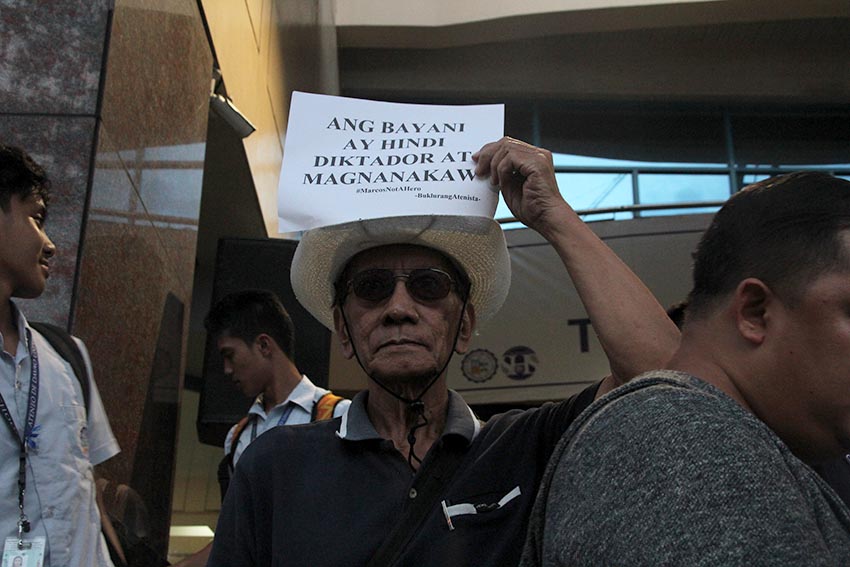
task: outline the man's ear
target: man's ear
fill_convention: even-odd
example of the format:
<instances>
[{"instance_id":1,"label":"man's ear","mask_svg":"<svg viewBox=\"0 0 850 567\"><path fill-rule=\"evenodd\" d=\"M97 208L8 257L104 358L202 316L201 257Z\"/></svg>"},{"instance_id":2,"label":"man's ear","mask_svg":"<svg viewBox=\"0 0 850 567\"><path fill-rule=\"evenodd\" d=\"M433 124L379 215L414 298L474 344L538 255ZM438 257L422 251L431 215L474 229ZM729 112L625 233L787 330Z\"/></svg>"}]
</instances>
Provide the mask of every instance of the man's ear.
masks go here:
<instances>
[{"instance_id":1,"label":"man's ear","mask_svg":"<svg viewBox=\"0 0 850 567\"><path fill-rule=\"evenodd\" d=\"M264 356L270 356L272 353L274 341L268 334L262 333L256 337L254 342L260 352Z\"/></svg>"},{"instance_id":2,"label":"man's ear","mask_svg":"<svg viewBox=\"0 0 850 567\"><path fill-rule=\"evenodd\" d=\"M463 313L455 349L455 353L463 354L467 351L476 327L476 316L474 307L471 303L466 303L464 313Z\"/></svg>"},{"instance_id":3,"label":"man's ear","mask_svg":"<svg viewBox=\"0 0 850 567\"><path fill-rule=\"evenodd\" d=\"M337 305L335 306L333 311L334 325L335 330L342 349L342 353L347 359L351 359L354 355L354 350L351 341L346 322L342 312L341 307Z\"/></svg>"},{"instance_id":4,"label":"man's ear","mask_svg":"<svg viewBox=\"0 0 850 567\"><path fill-rule=\"evenodd\" d=\"M743 338L754 346L761 345L764 341L767 333L770 310L775 306L778 299L769 287L762 280L755 278L747 278L739 283L734 293L733 306L738 332Z\"/></svg>"}]
</instances>

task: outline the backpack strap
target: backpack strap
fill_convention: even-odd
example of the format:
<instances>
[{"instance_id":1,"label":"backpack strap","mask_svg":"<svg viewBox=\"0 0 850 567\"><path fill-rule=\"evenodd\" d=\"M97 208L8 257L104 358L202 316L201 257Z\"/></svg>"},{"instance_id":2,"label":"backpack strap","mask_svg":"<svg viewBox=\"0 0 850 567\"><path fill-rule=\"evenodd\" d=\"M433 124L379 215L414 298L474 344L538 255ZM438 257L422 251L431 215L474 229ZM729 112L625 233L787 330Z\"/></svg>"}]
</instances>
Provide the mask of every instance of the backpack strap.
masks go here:
<instances>
[{"instance_id":1,"label":"backpack strap","mask_svg":"<svg viewBox=\"0 0 850 567\"><path fill-rule=\"evenodd\" d=\"M241 419L234 427L230 450L222 459L219 464L218 471L218 478L222 502L227 491L234 469L234 458L237 445L241 436L254 414L248 414ZM314 402L311 414L311 421L319 421L332 419L334 411L338 403L345 399L330 392L327 392Z\"/></svg>"},{"instance_id":2,"label":"backpack strap","mask_svg":"<svg viewBox=\"0 0 850 567\"><path fill-rule=\"evenodd\" d=\"M311 421L321 421L331 419L334 417L334 412L336 407L344 398L329 391L314 403L311 415Z\"/></svg>"},{"instance_id":3,"label":"backpack strap","mask_svg":"<svg viewBox=\"0 0 850 567\"><path fill-rule=\"evenodd\" d=\"M89 389L89 378L84 359L81 351L71 335L65 329L52 324L41 322L29 322L30 326L41 334L61 357L69 363L80 385L86 410L88 413L90 396Z\"/></svg>"},{"instance_id":4,"label":"backpack strap","mask_svg":"<svg viewBox=\"0 0 850 567\"><path fill-rule=\"evenodd\" d=\"M232 438L230 451L227 456L229 469L232 473L234 464L233 462L236 450L241 435L252 417L252 413L245 416L235 425Z\"/></svg>"},{"instance_id":5,"label":"backpack strap","mask_svg":"<svg viewBox=\"0 0 850 567\"><path fill-rule=\"evenodd\" d=\"M220 460L218 467L217 474L220 490L221 501L223 502L234 470L234 459L235 451L242 433L250 420L252 414L248 414L241 419L234 427L230 451Z\"/></svg>"}]
</instances>

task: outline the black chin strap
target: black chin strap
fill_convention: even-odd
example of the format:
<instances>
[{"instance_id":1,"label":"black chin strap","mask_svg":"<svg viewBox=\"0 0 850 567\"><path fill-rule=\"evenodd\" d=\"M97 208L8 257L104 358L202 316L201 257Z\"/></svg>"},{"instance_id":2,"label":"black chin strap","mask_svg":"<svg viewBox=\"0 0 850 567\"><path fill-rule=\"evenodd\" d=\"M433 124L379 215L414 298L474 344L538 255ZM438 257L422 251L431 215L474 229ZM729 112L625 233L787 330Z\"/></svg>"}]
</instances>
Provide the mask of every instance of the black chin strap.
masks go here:
<instances>
[{"instance_id":1,"label":"black chin strap","mask_svg":"<svg viewBox=\"0 0 850 567\"><path fill-rule=\"evenodd\" d=\"M428 421L425 415L425 407L424 402L418 399L408 403L408 410L416 415L416 420L408 432L407 440L409 444L408 459L408 464L411 469L415 469L413 462L416 461L417 465L421 464L421 459L415 454L414 447L416 442L416 438L415 434L416 430L427 425Z\"/></svg>"},{"instance_id":2,"label":"black chin strap","mask_svg":"<svg viewBox=\"0 0 850 567\"><path fill-rule=\"evenodd\" d=\"M395 398L408 406L408 411L412 413L416 419L408 432L407 439L409 445L408 460L408 465L415 470L414 463L421 464L421 460L415 453L414 448L416 441L415 431L430 423L425 415L425 405L422 399L426 392L431 388L446 369L455 351L463 321L465 310L468 300L468 293L463 303L451 351L444 364L434 375L422 391L413 399L401 395L391 389L366 370L358 353L355 345L349 333L349 338L355 358L359 365L370 379ZM346 329L350 329L344 309L340 305L340 309Z\"/></svg>"}]
</instances>

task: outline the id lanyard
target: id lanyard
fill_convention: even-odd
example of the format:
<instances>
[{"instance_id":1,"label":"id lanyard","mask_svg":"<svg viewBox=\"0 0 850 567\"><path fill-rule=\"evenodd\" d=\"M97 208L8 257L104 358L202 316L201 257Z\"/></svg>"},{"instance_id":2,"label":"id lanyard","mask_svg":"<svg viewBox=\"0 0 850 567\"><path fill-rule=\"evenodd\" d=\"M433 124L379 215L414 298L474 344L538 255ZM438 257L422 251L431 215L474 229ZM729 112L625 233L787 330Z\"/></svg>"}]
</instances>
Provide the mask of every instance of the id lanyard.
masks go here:
<instances>
[{"instance_id":1,"label":"id lanyard","mask_svg":"<svg viewBox=\"0 0 850 567\"><path fill-rule=\"evenodd\" d=\"M31 375L24 431L24 436L20 435L5 401L0 394L0 413L8 426L13 436L20 441L20 446L18 480L18 505L20 513L18 524L18 549L28 548L32 544L24 543L23 534L29 532L31 528L30 523L25 513L24 506L24 500L26 489L26 459L29 447L35 447L36 427L36 420L39 392L39 366L37 353L32 338L31 332L29 328L25 329L29 355L31 359Z\"/></svg>"},{"instance_id":2,"label":"id lanyard","mask_svg":"<svg viewBox=\"0 0 850 567\"><path fill-rule=\"evenodd\" d=\"M278 426L285 425L292 411L293 407L291 402L284 408L283 412L276 425ZM253 419L251 435L251 442L255 441L257 434L257 427L258 429L257 419Z\"/></svg>"}]
</instances>

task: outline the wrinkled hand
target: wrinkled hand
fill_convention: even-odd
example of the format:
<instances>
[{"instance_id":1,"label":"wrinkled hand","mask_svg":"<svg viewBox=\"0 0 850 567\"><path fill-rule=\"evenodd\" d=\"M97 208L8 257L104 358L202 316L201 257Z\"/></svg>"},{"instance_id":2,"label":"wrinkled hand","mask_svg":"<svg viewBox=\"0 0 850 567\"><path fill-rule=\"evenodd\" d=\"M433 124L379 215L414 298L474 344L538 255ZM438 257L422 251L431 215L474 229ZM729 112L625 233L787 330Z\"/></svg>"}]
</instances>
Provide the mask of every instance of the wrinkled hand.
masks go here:
<instances>
[{"instance_id":1,"label":"wrinkled hand","mask_svg":"<svg viewBox=\"0 0 850 567\"><path fill-rule=\"evenodd\" d=\"M498 141L487 144L471 157L477 163L476 172L477 177L489 177L491 185L499 188L506 203L515 217L526 225L540 232L550 223L554 221L554 212L569 207L561 195L555 177L552 155L549 151L509 137L504 137Z\"/></svg>"}]
</instances>

